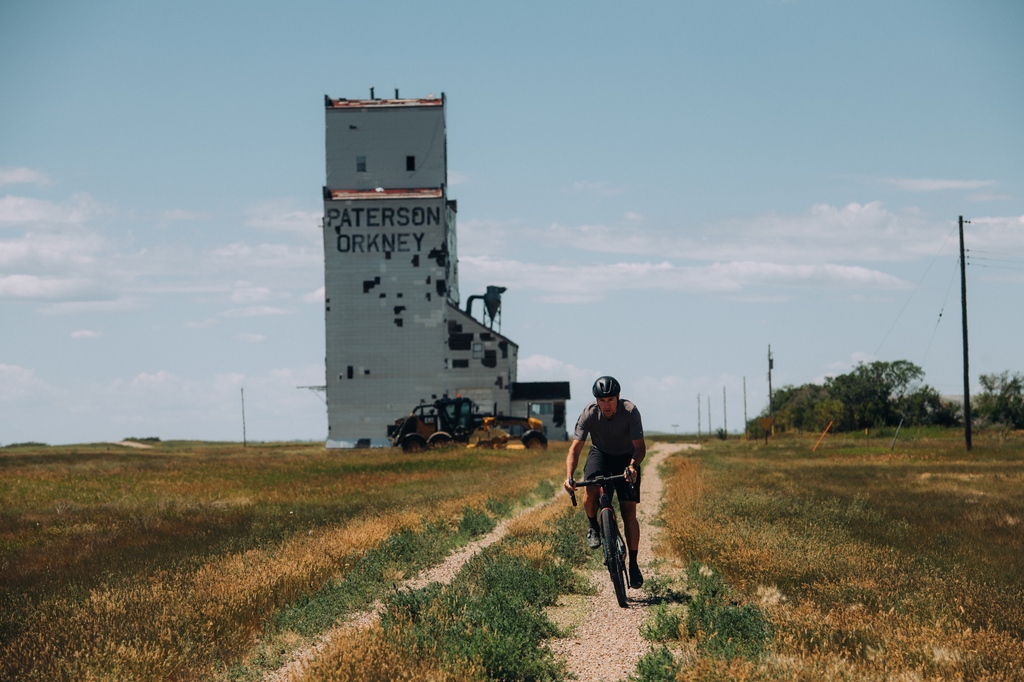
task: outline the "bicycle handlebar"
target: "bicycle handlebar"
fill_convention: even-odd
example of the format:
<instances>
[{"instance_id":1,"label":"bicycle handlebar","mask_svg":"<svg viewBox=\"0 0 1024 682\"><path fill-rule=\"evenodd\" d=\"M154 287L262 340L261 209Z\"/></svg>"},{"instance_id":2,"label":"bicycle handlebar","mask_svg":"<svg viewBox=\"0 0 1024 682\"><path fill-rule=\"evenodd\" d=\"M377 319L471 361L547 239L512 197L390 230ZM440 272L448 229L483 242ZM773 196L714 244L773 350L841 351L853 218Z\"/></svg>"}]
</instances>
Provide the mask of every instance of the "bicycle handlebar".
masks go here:
<instances>
[{"instance_id":1,"label":"bicycle handlebar","mask_svg":"<svg viewBox=\"0 0 1024 682\"><path fill-rule=\"evenodd\" d=\"M571 478L569 483L579 486L587 487L597 485L603 485L618 480L627 480L625 474L608 476L598 476L578 482ZM573 506L577 506L576 494L572 491L568 491L572 502ZM636 481L630 482L631 486L636 486Z\"/></svg>"}]
</instances>

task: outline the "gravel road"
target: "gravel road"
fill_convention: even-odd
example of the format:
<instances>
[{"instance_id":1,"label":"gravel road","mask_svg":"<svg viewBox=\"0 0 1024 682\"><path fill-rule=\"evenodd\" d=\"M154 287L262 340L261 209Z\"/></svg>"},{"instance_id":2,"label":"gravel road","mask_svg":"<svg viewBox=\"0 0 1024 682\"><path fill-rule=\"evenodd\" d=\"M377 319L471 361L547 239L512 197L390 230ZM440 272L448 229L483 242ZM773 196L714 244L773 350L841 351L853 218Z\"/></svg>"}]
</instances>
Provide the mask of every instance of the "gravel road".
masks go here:
<instances>
[{"instance_id":1,"label":"gravel road","mask_svg":"<svg viewBox=\"0 0 1024 682\"><path fill-rule=\"evenodd\" d=\"M571 637L551 640L547 645L558 656L565 660L568 668L581 682L622 680L632 673L639 659L647 652L649 645L640 635L639 630L649 604L643 591L627 590L628 608L619 608L606 568L602 567L590 575L591 582L598 590L597 594L564 598L549 614L561 627L572 626ZM652 524L657 515L661 501L663 484L657 469L666 456L690 446L679 444L658 443L652 446L643 466L643 485L638 514L641 530L638 559L646 581L652 577L652 535L659 530Z\"/></svg>"},{"instance_id":2,"label":"gravel road","mask_svg":"<svg viewBox=\"0 0 1024 682\"><path fill-rule=\"evenodd\" d=\"M569 670L581 681L621 680L630 674L648 646L638 633L647 603L645 593L629 589L629 606L625 609L618 607L606 569L602 567L589 577L599 591L596 595L566 597L550 611L551 617L563 627L572 626L571 637L550 640L547 645L556 655L565 659ZM658 530L652 523L657 516L662 494L662 482L656 467L670 454L693 445L657 443L650 448L644 467L642 498L638 512L641 529L639 552L640 564L646 578L651 578L652 534ZM371 609L354 615L343 624L323 634L317 641L294 652L287 664L265 676L265 682L282 682L301 679L302 671L333 638L343 635L347 628L368 626L379 618L381 606L378 601ZM433 582L449 583L467 561L484 548L501 540L512 518L503 521L490 533L449 556L446 561L405 582L402 587L415 589ZM553 502L565 503L565 493L559 488L554 496L520 512L526 514Z\"/></svg>"}]
</instances>

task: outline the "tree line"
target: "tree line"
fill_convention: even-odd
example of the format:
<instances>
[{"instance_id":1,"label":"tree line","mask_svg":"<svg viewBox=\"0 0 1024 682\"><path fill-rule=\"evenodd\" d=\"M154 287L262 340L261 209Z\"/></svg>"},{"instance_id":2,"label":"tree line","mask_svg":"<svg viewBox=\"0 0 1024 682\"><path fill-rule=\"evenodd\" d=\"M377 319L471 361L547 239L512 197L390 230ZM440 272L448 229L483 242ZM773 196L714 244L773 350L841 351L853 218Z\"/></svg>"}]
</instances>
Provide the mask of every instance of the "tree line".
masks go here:
<instances>
[{"instance_id":1,"label":"tree line","mask_svg":"<svg viewBox=\"0 0 1024 682\"><path fill-rule=\"evenodd\" d=\"M823 384L788 385L774 391L773 398L775 430L822 431L832 422L834 431L849 431L891 426L957 426L963 424L963 408L961 400L944 400L936 390L923 382L924 370L906 359L892 362L877 361L866 364L861 362L849 373L826 378ZM1006 372L998 374L982 374L979 379L983 391L971 399L972 426L1002 425L1018 429L1024 428L1024 374ZM747 427L754 431L758 430L756 418ZM759 417L770 416L767 406Z\"/></svg>"}]
</instances>

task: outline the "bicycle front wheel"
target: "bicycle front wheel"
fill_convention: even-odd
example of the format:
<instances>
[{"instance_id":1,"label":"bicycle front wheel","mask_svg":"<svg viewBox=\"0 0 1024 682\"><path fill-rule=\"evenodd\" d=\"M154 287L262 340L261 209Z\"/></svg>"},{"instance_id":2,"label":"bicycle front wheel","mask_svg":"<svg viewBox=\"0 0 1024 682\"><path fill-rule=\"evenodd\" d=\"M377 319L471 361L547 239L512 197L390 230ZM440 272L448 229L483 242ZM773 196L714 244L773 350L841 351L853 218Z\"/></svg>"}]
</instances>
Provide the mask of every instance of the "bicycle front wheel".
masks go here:
<instances>
[{"instance_id":1,"label":"bicycle front wheel","mask_svg":"<svg viewBox=\"0 0 1024 682\"><path fill-rule=\"evenodd\" d=\"M606 549L606 564L614 589L618 605L623 608L627 607L626 593L624 549L620 538L616 519L613 512L608 508L601 511L601 521L604 545Z\"/></svg>"}]
</instances>

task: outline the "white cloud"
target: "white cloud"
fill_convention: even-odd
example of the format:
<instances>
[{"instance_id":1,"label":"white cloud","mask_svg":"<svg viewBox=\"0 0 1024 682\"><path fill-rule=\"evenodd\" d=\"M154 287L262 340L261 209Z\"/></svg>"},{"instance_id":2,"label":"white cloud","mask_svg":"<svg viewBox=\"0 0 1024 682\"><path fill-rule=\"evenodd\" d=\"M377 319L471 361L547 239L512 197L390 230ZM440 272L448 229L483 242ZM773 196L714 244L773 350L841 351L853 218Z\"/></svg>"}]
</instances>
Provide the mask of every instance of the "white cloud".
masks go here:
<instances>
[{"instance_id":1,"label":"white cloud","mask_svg":"<svg viewBox=\"0 0 1024 682\"><path fill-rule=\"evenodd\" d=\"M255 317L290 314L292 311L286 309L267 306L246 306L248 307L237 308L226 310L221 314L225 317L237 318L246 317Z\"/></svg>"},{"instance_id":2,"label":"white cloud","mask_svg":"<svg viewBox=\"0 0 1024 682\"><path fill-rule=\"evenodd\" d=\"M236 264L251 269L283 268L302 267L323 269L323 257L322 248L306 247L298 247L286 244L261 244L253 245L241 242L237 242L215 248L209 254L212 262L218 267Z\"/></svg>"},{"instance_id":3,"label":"white cloud","mask_svg":"<svg viewBox=\"0 0 1024 682\"><path fill-rule=\"evenodd\" d=\"M34 397L48 396L54 393L53 389L37 378L34 370L16 365L0 364L0 402L7 402L22 401Z\"/></svg>"},{"instance_id":4,"label":"white cloud","mask_svg":"<svg viewBox=\"0 0 1024 682\"><path fill-rule=\"evenodd\" d=\"M788 215L768 213L743 219L721 221L699 226L653 225L636 214L627 213L619 223L567 225L556 222L544 227L479 220L460 222L459 256L528 253L533 260L568 250L609 254L642 256L697 261L763 261L787 263L875 262L899 262L934 256L936 247L949 230L949 226L930 223L915 210L890 212L879 201L863 204L851 203L841 207L824 204L814 205L803 213Z\"/></svg>"},{"instance_id":5,"label":"white cloud","mask_svg":"<svg viewBox=\"0 0 1024 682\"><path fill-rule=\"evenodd\" d=\"M163 211L160 215L161 219L166 220L180 221L201 220L210 219L212 214L190 211L182 209L169 209Z\"/></svg>"},{"instance_id":6,"label":"white cloud","mask_svg":"<svg viewBox=\"0 0 1024 682\"><path fill-rule=\"evenodd\" d=\"M501 281L504 285L521 289L542 291L540 300L553 303L571 303L590 302L604 299L609 292L630 289L655 289L692 292L738 292L750 287L770 285L778 286L905 288L907 283L886 273L861 267L831 264L817 265L792 265L758 262L734 262L692 267L677 266L669 262L625 262L606 264L564 265L544 265L511 260L478 257L461 259L461 269L466 277L476 281Z\"/></svg>"},{"instance_id":7,"label":"white cloud","mask_svg":"<svg viewBox=\"0 0 1024 682\"><path fill-rule=\"evenodd\" d=\"M639 222L643 221L643 216L636 212L629 211L624 214L624 219L631 222Z\"/></svg>"},{"instance_id":8,"label":"white cloud","mask_svg":"<svg viewBox=\"0 0 1024 682\"><path fill-rule=\"evenodd\" d=\"M268 337L266 335L253 333L238 333L234 338L239 341L247 343L257 343L265 341Z\"/></svg>"},{"instance_id":9,"label":"white cloud","mask_svg":"<svg viewBox=\"0 0 1024 682\"><path fill-rule=\"evenodd\" d=\"M967 195L967 199L971 201L983 202L998 201L1005 201L1017 199L1014 195L1005 193L989 192L980 192Z\"/></svg>"},{"instance_id":10,"label":"white cloud","mask_svg":"<svg viewBox=\"0 0 1024 682\"><path fill-rule=\"evenodd\" d=\"M518 359L518 380L526 382L539 381L563 381L567 378L571 381L577 381L591 382L597 376L593 370L579 367L555 358L541 354L535 354Z\"/></svg>"},{"instance_id":11,"label":"white cloud","mask_svg":"<svg viewBox=\"0 0 1024 682\"><path fill-rule=\"evenodd\" d=\"M320 228L323 215L319 210L314 211L295 208L284 202L263 202L252 207L248 210L245 222L247 226L266 230L296 232L313 234L319 239L321 232Z\"/></svg>"},{"instance_id":12,"label":"white cloud","mask_svg":"<svg viewBox=\"0 0 1024 682\"><path fill-rule=\"evenodd\" d=\"M0 276L0 299L51 299L78 295L83 289L88 288L90 283L81 279L40 277L33 275L15 275Z\"/></svg>"},{"instance_id":13,"label":"white cloud","mask_svg":"<svg viewBox=\"0 0 1024 682\"><path fill-rule=\"evenodd\" d=\"M117 314L138 311L147 307L143 299L133 296L127 296L110 300L96 300L66 301L47 305L40 310L43 314L52 315L97 314Z\"/></svg>"},{"instance_id":14,"label":"white cloud","mask_svg":"<svg viewBox=\"0 0 1024 682\"><path fill-rule=\"evenodd\" d=\"M253 285L251 282L239 281L235 283L231 296L232 303L253 303L265 301L273 297L270 288Z\"/></svg>"},{"instance_id":15,"label":"white cloud","mask_svg":"<svg viewBox=\"0 0 1024 682\"><path fill-rule=\"evenodd\" d=\"M24 167L0 167L0 186L12 184L29 184L50 185L50 180L46 174L40 171Z\"/></svg>"},{"instance_id":16,"label":"white cloud","mask_svg":"<svg viewBox=\"0 0 1024 682\"><path fill-rule=\"evenodd\" d=\"M0 226L39 224L48 225L74 225L82 223L102 212L100 206L88 194L80 193L72 196L70 201L60 204L38 199L8 195L0 198Z\"/></svg>"},{"instance_id":17,"label":"white cloud","mask_svg":"<svg viewBox=\"0 0 1024 682\"><path fill-rule=\"evenodd\" d=\"M596 196L604 198L621 195L625 192L625 188L610 183L605 181L598 181L594 182L588 181L576 181L565 189L569 192Z\"/></svg>"},{"instance_id":18,"label":"white cloud","mask_svg":"<svg viewBox=\"0 0 1024 682\"><path fill-rule=\"evenodd\" d=\"M323 286L314 291L306 294L301 297L304 302L315 303L323 303L325 300L325 287Z\"/></svg>"},{"instance_id":19,"label":"white cloud","mask_svg":"<svg viewBox=\"0 0 1024 682\"><path fill-rule=\"evenodd\" d=\"M98 338L102 336L102 333L90 330L76 330L70 334L72 339L85 339Z\"/></svg>"},{"instance_id":20,"label":"white cloud","mask_svg":"<svg viewBox=\"0 0 1024 682\"><path fill-rule=\"evenodd\" d=\"M471 181L469 176L463 173L449 169L448 172L448 184L452 186L465 184Z\"/></svg>"},{"instance_id":21,"label":"white cloud","mask_svg":"<svg viewBox=\"0 0 1024 682\"><path fill-rule=\"evenodd\" d=\"M985 187L989 187L995 184L995 180L963 180L916 178L903 178L885 177L879 179L884 183L905 191L918 192L924 192L979 189Z\"/></svg>"},{"instance_id":22,"label":"white cloud","mask_svg":"<svg viewBox=\"0 0 1024 682\"><path fill-rule=\"evenodd\" d=\"M58 267L62 269L75 265L81 266L94 263L98 254L104 249L105 243L97 234L77 232L47 232L43 233L29 232L18 238L0 241L0 264L8 270L19 269L52 268Z\"/></svg>"}]
</instances>

